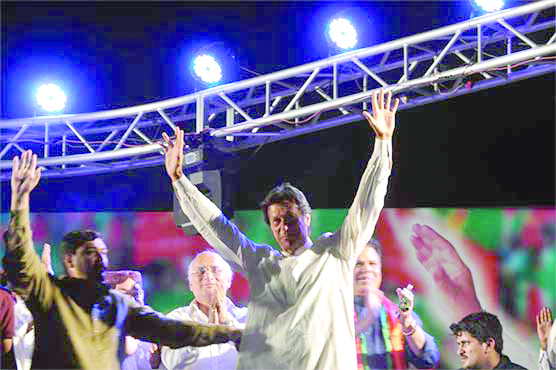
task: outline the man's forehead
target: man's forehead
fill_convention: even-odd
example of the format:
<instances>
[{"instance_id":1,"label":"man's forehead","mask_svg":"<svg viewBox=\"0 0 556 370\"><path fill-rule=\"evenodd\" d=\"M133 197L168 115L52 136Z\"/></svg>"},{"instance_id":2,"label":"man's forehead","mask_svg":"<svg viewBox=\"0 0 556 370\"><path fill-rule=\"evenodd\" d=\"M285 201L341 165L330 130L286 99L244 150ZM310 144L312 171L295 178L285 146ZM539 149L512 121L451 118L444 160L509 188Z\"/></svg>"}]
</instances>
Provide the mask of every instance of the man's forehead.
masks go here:
<instances>
[{"instance_id":1,"label":"man's forehead","mask_svg":"<svg viewBox=\"0 0 556 370\"><path fill-rule=\"evenodd\" d=\"M469 332L465 331L459 331L456 335L458 341L470 341L474 339L475 339Z\"/></svg>"},{"instance_id":2,"label":"man's forehead","mask_svg":"<svg viewBox=\"0 0 556 370\"><path fill-rule=\"evenodd\" d=\"M108 253L108 248L104 241L100 238L96 238L95 240L89 241L82 245L83 249L93 248L97 249L100 253Z\"/></svg>"},{"instance_id":3,"label":"man's forehead","mask_svg":"<svg viewBox=\"0 0 556 370\"><path fill-rule=\"evenodd\" d=\"M381 259L379 255L376 250L372 247L367 245L363 250L359 256L357 260L357 262L361 263L362 262L371 262L380 263Z\"/></svg>"},{"instance_id":4,"label":"man's forehead","mask_svg":"<svg viewBox=\"0 0 556 370\"><path fill-rule=\"evenodd\" d=\"M285 202L278 203L274 203L269 206L268 211L270 214L276 216L284 214L288 212L288 211L292 211L301 212L301 211L298 204L294 202L290 201L283 201Z\"/></svg>"},{"instance_id":5,"label":"man's forehead","mask_svg":"<svg viewBox=\"0 0 556 370\"><path fill-rule=\"evenodd\" d=\"M210 253L206 253L199 256L195 259L194 264L195 267L206 266L221 266L224 262L214 254Z\"/></svg>"}]
</instances>

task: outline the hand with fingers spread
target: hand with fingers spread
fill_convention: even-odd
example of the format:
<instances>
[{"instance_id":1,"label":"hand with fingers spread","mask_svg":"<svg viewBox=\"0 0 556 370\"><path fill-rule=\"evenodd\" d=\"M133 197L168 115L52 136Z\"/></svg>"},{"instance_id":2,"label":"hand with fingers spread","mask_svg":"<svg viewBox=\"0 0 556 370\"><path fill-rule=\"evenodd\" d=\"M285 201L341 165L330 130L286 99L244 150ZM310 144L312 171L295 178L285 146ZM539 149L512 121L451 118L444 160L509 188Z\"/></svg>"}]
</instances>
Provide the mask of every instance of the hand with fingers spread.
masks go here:
<instances>
[{"instance_id":1,"label":"hand with fingers spread","mask_svg":"<svg viewBox=\"0 0 556 370\"><path fill-rule=\"evenodd\" d=\"M29 150L22 152L21 159L17 156L13 158L13 163L11 179L11 188L12 192L11 203L11 210L17 210L29 208L29 195L33 189L37 186L40 180L41 174L40 168L37 168L37 155L33 153Z\"/></svg>"},{"instance_id":2,"label":"hand with fingers spread","mask_svg":"<svg viewBox=\"0 0 556 370\"><path fill-rule=\"evenodd\" d=\"M399 102L398 98L395 99L392 106L392 93L390 90L386 95L386 102L385 100L384 91L382 88L378 93L378 98L376 92L372 94L372 114L366 111L362 113L379 139L386 140L390 139L393 134L395 126L395 116L398 108Z\"/></svg>"},{"instance_id":3,"label":"hand with fingers spread","mask_svg":"<svg viewBox=\"0 0 556 370\"><path fill-rule=\"evenodd\" d=\"M553 320L551 310L544 306L536 317L536 323L537 333L539 340L541 348L545 352L547 348L547 344L550 332L553 324Z\"/></svg>"},{"instance_id":4,"label":"hand with fingers spread","mask_svg":"<svg viewBox=\"0 0 556 370\"><path fill-rule=\"evenodd\" d=\"M458 303L454 306L461 318L469 313L481 311L481 307L475 291L472 275L469 269L462 260L453 245L434 230L428 226L415 224L413 228L414 235L411 236L411 241L415 248L417 258L426 269L432 276L439 290L453 302Z\"/></svg>"},{"instance_id":5,"label":"hand with fingers spread","mask_svg":"<svg viewBox=\"0 0 556 370\"><path fill-rule=\"evenodd\" d=\"M172 142L169 136L165 133L161 134L165 143L162 147L165 153L165 165L167 173L172 181L176 181L183 175L183 171L184 131L177 127L176 127L174 131L175 136L175 140Z\"/></svg>"}]
</instances>

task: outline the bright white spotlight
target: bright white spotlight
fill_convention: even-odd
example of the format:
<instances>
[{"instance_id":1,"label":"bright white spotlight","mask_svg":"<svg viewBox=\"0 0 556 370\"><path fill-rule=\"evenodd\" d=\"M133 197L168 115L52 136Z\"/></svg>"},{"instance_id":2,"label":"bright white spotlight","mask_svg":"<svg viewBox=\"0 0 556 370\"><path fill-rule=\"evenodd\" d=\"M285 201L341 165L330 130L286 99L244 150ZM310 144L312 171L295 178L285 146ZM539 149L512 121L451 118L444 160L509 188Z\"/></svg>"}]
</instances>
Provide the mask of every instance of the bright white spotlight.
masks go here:
<instances>
[{"instance_id":1,"label":"bright white spotlight","mask_svg":"<svg viewBox=\"0 0 556 370\"><path fill-rule=\"evenodd\" d=\"M222 76L222 70L215 58L209 55L203 54L195 58L193 64L193 68L195 73L199 78L205 82L210 84L215 83L221 80Z\"/></svg>"},{"instance_id":2,"label":"bright white spotlight","mask_svg":"<svg viewBox=\"0 0 556 370\"><path fill-rule=\"evenodd\" d=\"M357 33L355 29L352 25L347 19L341 18L337 18L332 21L329 25L329 36L332 41L339 47L343 49L349 49L354 47L357 42Z\"/></svg>"},{"instance_id":3,"label":"bright white spotlight","mask_svg":"<svg viewBox=\"0 0 556 370\"><path fill-rule=\"evenodd\" d=\"M36 97L37 101L42 108L49 112L56 112L60 111L64 108L66 101L66 96L64 92L56 85L52 84L44 84L39 87Z\"/></svg>"},{"instance_id":4,"label":"bright white spotlight","mask_svg":"<svg viewBox=\"0 0 556 370\"><path fill-rule=\"evenodd\" d=\"M487 12L494 12L498 11L502 9L504 5L504 1L502 0L475 0L476 5L484 11Z\"/></svg>"}]
</instances>

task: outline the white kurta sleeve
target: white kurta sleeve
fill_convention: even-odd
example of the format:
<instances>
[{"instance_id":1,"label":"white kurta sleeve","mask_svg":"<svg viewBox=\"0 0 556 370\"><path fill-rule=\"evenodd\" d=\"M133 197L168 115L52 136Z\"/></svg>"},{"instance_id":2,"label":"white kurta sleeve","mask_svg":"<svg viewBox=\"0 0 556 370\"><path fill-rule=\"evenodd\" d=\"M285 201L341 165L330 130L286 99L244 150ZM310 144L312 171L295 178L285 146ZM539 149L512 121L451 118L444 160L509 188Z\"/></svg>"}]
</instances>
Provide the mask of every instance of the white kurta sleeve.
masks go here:
<instances>
[{"instance_id":1,"label":"white kurta sleeve","mask_svg":"<svg viewBox=\"0 0 556 370\"><path fill-rule=\"evenodd\" d=\"M384 198L386 194L389 175L390 177L392 158L392 144L391 140L387 140L375 139L374 150L361 179L360 184L353 202L343 223L340 230L340 242L338 247L341 256L349 261L355 261L362 250L371 238L377 221L384 204Z\"/></svg>"},{"instance_id":2,"label":"white kurta sleeve","mask_svg":"<svg viewBox=\"0 0 556 370\"><path fill-rule=\"evenodd\" d=\"M551 328L549 335L546 352L541 349L539 355L539 370L552 370L556 369L556 321L554 321Z\"/></svg>"},{"instance_id":3,"label":"white kurta sleeve","mask_svg":"<svg viewBox=\"0 0 556 370\"><path fill-rule=\"evenodd\" d=\"M217 250L222 257L230 263L233 264L245 272L249 272L249 266L257 266L257 260L272 253L276 253L271 247L263 245L256 244L245 236L237 227L223 215L220 209L203 194L183 175L177 180L172 183L175 194L182 212L186 215L197 230L210 245Z\"/></svg>"}]
</instances>

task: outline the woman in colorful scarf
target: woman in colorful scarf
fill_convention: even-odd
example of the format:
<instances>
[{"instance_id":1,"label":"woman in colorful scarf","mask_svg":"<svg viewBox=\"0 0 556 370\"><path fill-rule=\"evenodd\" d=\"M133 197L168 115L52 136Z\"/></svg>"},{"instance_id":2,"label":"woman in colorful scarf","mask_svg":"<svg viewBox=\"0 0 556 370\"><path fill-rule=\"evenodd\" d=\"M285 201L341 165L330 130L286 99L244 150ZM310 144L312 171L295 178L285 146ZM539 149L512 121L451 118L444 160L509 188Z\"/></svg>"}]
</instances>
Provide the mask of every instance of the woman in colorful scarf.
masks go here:
<instances>
[{"instance_id":1,"label":"woman in colorful scarf","mask_svg":"<svg viewBox=\"0 0 556 370\"><path fill-rule=\"evenodd\" d=\"M439 351L433 337L424 331L420 318L413 311L414 297L410 286L396 291L400 302L399 306L388 299L380 289L382 281L382 247L374 238L364 249L356 263L354 280L355 288L355 323L358 364L358 370L379 369L407 369L409 362L418 368L433 368L438 365L439 357Z\"/></svg>"}]
</instances>

